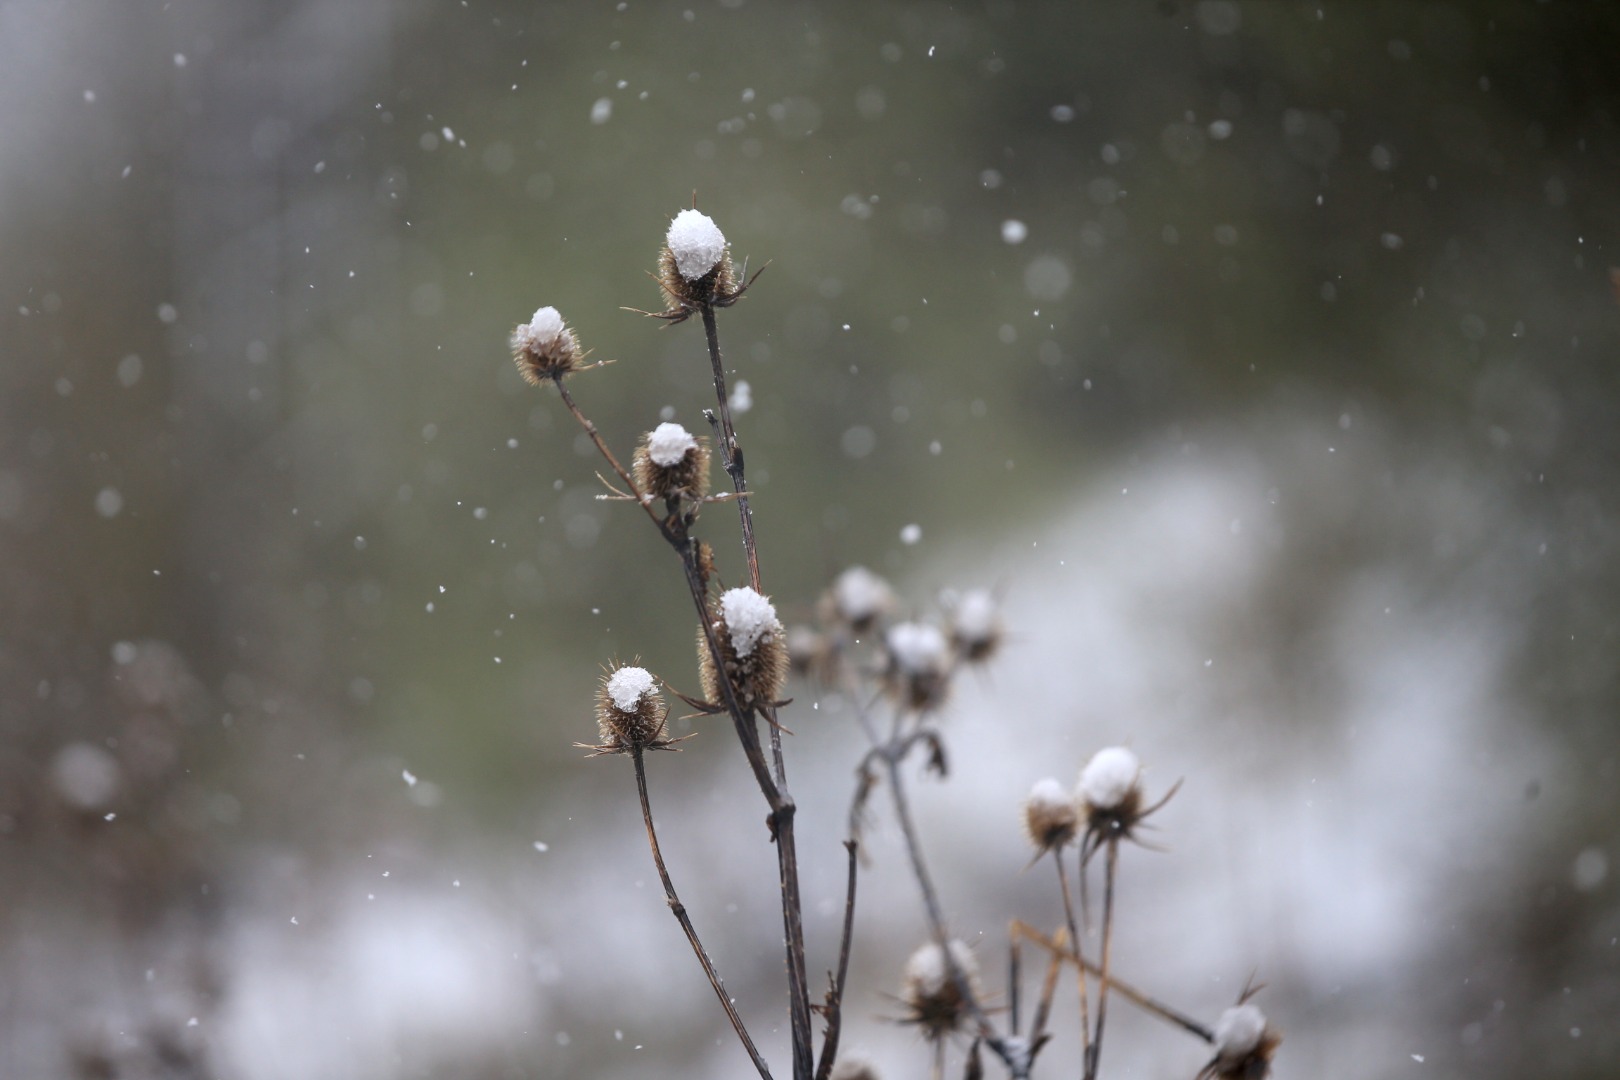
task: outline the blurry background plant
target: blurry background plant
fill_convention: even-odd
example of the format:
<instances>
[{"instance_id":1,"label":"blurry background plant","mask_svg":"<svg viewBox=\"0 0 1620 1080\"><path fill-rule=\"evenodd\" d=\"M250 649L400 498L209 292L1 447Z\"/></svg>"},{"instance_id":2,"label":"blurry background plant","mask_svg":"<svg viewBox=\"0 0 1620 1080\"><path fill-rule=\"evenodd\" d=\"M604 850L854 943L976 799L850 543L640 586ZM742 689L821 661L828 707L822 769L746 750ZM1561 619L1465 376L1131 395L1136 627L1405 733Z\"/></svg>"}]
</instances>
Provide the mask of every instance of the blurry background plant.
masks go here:
<instances>
[{"instance_id":1,"label":"blurry background plant","mask_svg":"<svg viewBox=\"0 0 1620 1080\"><path fill-rule=\"evenodd\" d=\"M1115 960L1135 981L1215 1018L1258 967L1288 1072L1604 1077L1620 1062L1615 631L1617 568L1615 201L1620 17L1599 6L1543 3L1034 5L553 4L203 0L163 5L14 0L0 11L0 863L0 1074L171 1075L193 1067L251 1077L748 1075L647 870L636 806L577 759L602 661L633 654L658 673L691 669L690 637L664 633L686 600L645 528L608 527L587 452L555 401L525 390L503 342L515 316L553 302L623 377L596 384L591 413L623 453L663 415L700 430L702 351L617 309L661 304L648 271L668 215L694 190L766 276L727 322L768 591L786 608L858 561L898 583L903 611L946 584L1003 590L1008 639L993 671L956 688L950 749L976 767L916 794L941 886L992 990L1008 913L1053 924L1047 875L1025 874L1020 802L1034 781L1125 741L1150 765L1149 789L1188 782L1155 819L1175 853L1130 867ZM748 782L725 741L701 737L656 763L687 824L664 853L713 919L715 957L748 1017L780 1016L770 851L724 842ZM916 1032L885 1022L919 917L892 831L876 830L844 1044L895 1071L916 1060ZM812 952L834 940L843 884L838 842L858 734L837 701L802 696L791 717L804 850L829 853L805 879ZM1199 1046L1111 1012L1107 1071L1195 1074Z\"/></svg>"}]
</instances>

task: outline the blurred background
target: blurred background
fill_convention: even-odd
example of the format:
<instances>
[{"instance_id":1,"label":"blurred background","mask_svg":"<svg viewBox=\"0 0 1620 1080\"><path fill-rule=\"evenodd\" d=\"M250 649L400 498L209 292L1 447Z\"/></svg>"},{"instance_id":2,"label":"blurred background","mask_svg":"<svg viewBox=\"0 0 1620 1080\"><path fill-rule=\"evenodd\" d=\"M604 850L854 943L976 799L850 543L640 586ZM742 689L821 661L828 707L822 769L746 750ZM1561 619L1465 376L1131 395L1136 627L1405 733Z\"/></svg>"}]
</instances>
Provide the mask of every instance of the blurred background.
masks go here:
<instances>
[{"instance_id":1,"label":"blurred background","mask_svg":"<svg viewBox=\"0 0 1620 1080\"><path fill-rule=\"evenodd\" d=\"M909 614L933 618L942 589L990 586L1004 598L1009 641L994 665L962 683L943 722L958 768L916 788L924 839L953 922L1004 1002L1007 920L1059 923L1051 876L1025 868L1019 801L1040 776L1071 780L1094 749L1125 741L1147 762L1149 794L1186 782L1157 820L1166 852L1124 852L1117 962L1127 977L1208 1023L1255 977L1283 1043L1278 1076L1609 1077L1620 1071L1620 804L1616 671L1620 541L1615 178L1620 177L1620 16L1606 6L1511 0L1471 3L549 3L508 0L14 0L0 7L0 1067L4 1077L743 1077L751 1075L658 891L624 759L580 760L601 665L633 658L693 693L692 614L674 559L636 514L596 500L599 464L554 396L521 384L505 338L541 304L556 305L609 367L573 380L576 397L621 454L665 415L697 428L711 394L700 332L623 311L660 305L649 272L670 217L694 198L763 277L720 326L738 388L766 589L788 620L806 619L834 573L860 562L891 578ZM699 737L651 764L670 870L763 1048L787 1072L774 861L739 751L701 721ZM863 742L844 700L801 684L787 713L813 974L832 966L843 885L842 822ZM891 820L876 816L844 1039L895 1077L924 1075L926 1049L894 1022L901 963L926 932ZM1191 1077L1206 1060L1202 1044L1120 1006L1112 1013L1103 1075ZM742 574L733 516L719 506L703 522L731 584ZM1077 1059L1070 1023L1041 1071L1059 1076Z\"/></svg>"}]
</instances>

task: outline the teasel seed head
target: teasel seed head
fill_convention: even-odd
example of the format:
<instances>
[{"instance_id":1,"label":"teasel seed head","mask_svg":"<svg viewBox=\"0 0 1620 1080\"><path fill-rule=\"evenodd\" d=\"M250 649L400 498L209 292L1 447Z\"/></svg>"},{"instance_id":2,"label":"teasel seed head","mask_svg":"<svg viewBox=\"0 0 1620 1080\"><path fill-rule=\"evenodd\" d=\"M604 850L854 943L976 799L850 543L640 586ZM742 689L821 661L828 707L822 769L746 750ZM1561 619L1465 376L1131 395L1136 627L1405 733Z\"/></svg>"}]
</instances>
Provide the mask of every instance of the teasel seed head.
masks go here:
<instances>
[{"instance_id":1,"label":"teasel seed head","mask_svg":"<svg viewBox=\"0 0 1620 1080\"><path fill-rule=\"evenodd\" d=\"M1143 821L1170 800L1179 788L1180 780L1157 802L1146 807L1140 779L1142 769L1137 756L1125 747L1109 747L1096 753L1081 771L1077 791L1080 812L1084 819L1081 858L1083 864L1104 842L1123 839L1137 841L1135 831Z\"/></svg>"},{"instance_id":2,"label":"teasel seed head","mask_svg":"<svg viewBox=\"0 0 1620 1080\"><path fill-rule=\"evenodd\" d=\"M686 499L700 502L708 493L710 453L707 438L693 436L678 423L665 422L643 436L634 453L632 469L637 488L643 493L662 499Z\"/></svg>"},{"instance_id":3,"label":"teasel seed head","mask_svg":"<svg viewBox=\"0 0 1620 1080\"><path fill-rule=\"evenodd\" d=\"M576 335L564 322L556 308L547 306L537 310L529 323L518 325L511 334L511 344L515 362L524 379L532 385L539 385L548 380L558 380L577 369L583 357Z\"/></svg>"},{"instance_id":4,"label":"teasel seed head","mask_svg":"<svg viewBox=\"0 0 1620 1080\"><path fill-rule=\"evenodd\" d=\"M823 615L829 622L836 621L847 625L852 632L858 635L867 632L879 620L891 613L895 602L893 590L885 579L863 566L856 565L844 570L834 581L824 601Z\"/></svg>"},{"instance_id":5,"label":"teasel seed head","mask_svg":"<svg viewBox=\"0 0 1620 1080\"><path fill-rule=\"evenodd\" d=\"M727 590L711 608L711 626L719 643L724 675L743 709L768 707L780 699L789 663L784 630L769 599L747 586ZM700 629L698 638L701 681L708 702L718 705L725 701L720 680L722 676L708 647L706 637Z\"/></svg>"},{"instance_id":6,"label":"teasel seed head","mask_svg":"<svg viewBox=\"0 0 1620 1080\"><path fill-rule=\"evenodd\" d=\"M1199 1074L1200 1080L1262 1080L1269 1075L1271 1061L1282 1040L1281 1034L1269 1024L1261 1010L1252 1004L1240 1004L1225 1011L1214 1026L1215 1056Z\"/></svg>"},{"instance_id":7,"label":"teasel seed head","mask_svg":"<svg viewBox=\"0 0 1620 1080\"><path fill-rule=\"evenodd\" d=\"M881 1080L881 1074L874 1062L862 1055L851 1053L840 1056L830 1072L830 1080Z\"/></svg>"},{"instance_id":8,"label":"teasel seed head","mask_svg":"<svg viewBox=\"0 0 1620 1080\"><path fill-rule=\"evenodd\" d=\"M786 639L791 671L796 676L813 679L829 685L835 682L840 656L828 634L802 624L788 627Z\"/></svg>"},{"instance_id":9,"label":"teasel seed head","mask_svg":"<svg viewBox=\"0 0 1620 1080\"><path fill-rule=\"evenodd\" d=\"M901 622L889 628L884 639L884 684L891 697L902 707L921 712L929 711L942 705L948 693L951 670L951 653L945 636L936 626L915 622Z\"/></svg>"},{"instance_id":10,"label":"teasel seed head","mask_svg":"<svg viewBox=\"0 0 1620 1080\"><path fill-rule=\"evenodd\" d=\"M601 742L591 748L599 754L624 753L634 750L667 747L670 742L664 735L667 708L657 688L657 681L645 668L632 665L616 666L604 676L597 695L596 714Z\"/></svg>"},{"instance_id":11,"label":"teasel seed head","mask_svg":"<svg viewBox=\"0 0 1620 1080\"><path fill-rule=\"evenodd\" d=\"M903 974L901 1001L908 1012L902 1021L918 1025L930 1041L937 1041L960 1029L969 1016L968 1001L964 998L951 974L945 951L934 941L919 947L908 959ZM949 941L949 955L974 998L980 996L978 964L971 950L959 939Z\"/></svg>"},{"instance_id":12,"label":"teasel seed head","mask_svg":"<svg viewBox=\"0 0 1620 1080\"><path fill-rule=\"evenodd\" d=\"M1045 778L1034 784L1025 802L1025 825L1030 840L1039 854L1061 848L1072 842L1077 835L1079 816L1073 795L1055 778Z\"/></svg>"},{"instance_id":13,"label":"teasel seed head","mask_svg":"<svg viewBox=\"0 0 1620 1080\"><path fill-rule=\"evenodd\" d=\"M712 219L694 208L681 211L671 222L660 255L657 279L671 309L664 316L675 322L705 305L717 307L729 306L742 295L743 289L738 285L725 236Z\"/></svg>"},{"instance_id":14,"label":"teasel seed head","mask_svg":"<svg viewBox=\"0 0 1620 1080\"><path fill-rule=\"evenodd\" d=\"M1004 637L1004 631L996 598L988 589L972 589L958 596L951 607L949 629L952 644L962 658L969 663L981 663L988 660L998 649Z\"/></svg>"}]
</instances>

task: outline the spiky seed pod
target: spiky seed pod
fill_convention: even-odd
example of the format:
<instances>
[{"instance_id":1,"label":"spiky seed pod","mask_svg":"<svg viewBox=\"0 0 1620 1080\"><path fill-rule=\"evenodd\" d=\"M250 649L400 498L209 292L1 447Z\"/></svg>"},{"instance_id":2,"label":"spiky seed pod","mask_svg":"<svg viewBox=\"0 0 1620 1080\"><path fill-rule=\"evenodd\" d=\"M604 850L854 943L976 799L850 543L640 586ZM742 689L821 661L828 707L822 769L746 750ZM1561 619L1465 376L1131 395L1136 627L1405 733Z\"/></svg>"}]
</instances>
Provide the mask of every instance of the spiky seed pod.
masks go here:
<instances>
[{"instance_id":1,"label":"spiky seed pod","mask_svg":"<svg viewBox=\"0 0 1620 1080\"><path fill-rule=\"evenodd\" d=\"M868 632L876 622L891 613L895 603L894 592L887 581L864 566L857 565L844 570L833 582L823 601L822 615L825 621L843 623L854 634L859 635Z\"/></svg>"},{"instance_id":2,"label":"spiky seed pod","mask_svg":"<svg viewBox=\"0 0 1620 1080\"><path fill-rule=\"evenodd\" d=\"M1073 796L1054 778L1044 778L1033 785L1025 803L1025 825L1030 840L1039 854L1063 847L1075 840L1078 828L1078 813Z\"/></svg>"},{"instance_id":3,"label":"spiky seed pod","mask_svg":"<svg viewBox=\"0 0 1620 1080\"><path fill-rule=\"evenodd\" d=\"M597 695L596 715L601 743L593 747L599 754L628 752L637 749L662 748L670 743L663 735L667 708L650 672L638 666L625 665L616 668L605 675Z\"/></svg>"},{"instance_id":4,"label":"spiky seed pod","mask_svg":"<svg viewBox=\"0 0 1620 1080\"><path fill-rule=\"evenodd\" d=\"M968 1005L951 974L945 951L934 941L920 947L908 958L903 975L901 1001L908 1012L902 1022L917 1024L931 1041L937 1041L960 1028L969 1015ZM973 954L961 940L953 939L949 943L950 957L975 998L980 996L978 964Z\"/></svg>"},{"instance_id":5,"label":"spiky seed pod","mask_svg":"<svg viewBox=\"0 0 1620 1080\"><path fill-rule=\"evenodd\" d=\"M1271 1027L1259 1008L1251 1004L1240 1004L1223 1012L1214 1028L1216 1055L1199 1074L1200 1080L1262 1080L1269 1075L1271 1061L1282 1040L1281 1034Z\"/></svg>"},{"instance_id":6,"label":"spiky seed pod","mask_svg":"<svg viewBox=\"0 0 1620 1080\"><path fill-rule=\"evenodd\" d=\"M644 434L634 453L632 467L633 477L639 490L661 499L686 499L699 502L708 494L710 454L707 438L693 436L680 424L667 422Z\"/></svg>"},{"instance_id":7,"label":"spiky seed pod","mask_svg":"<svg viewBox=\"0 0 1620 1080\"><path fill-rule=\"evenodd\" d=\"M884 684L891 697L903 708L924 712L938 708L947 697L951 672L951 654L945 635L936 627L924 623L904 622L890 627L884 638L885 669Z\"/></svg>"},{"instance_id":8,"label":"spiky seed pod","mask_svg":"<svg viewBox=\"0 0 1620 1080\"><path fill-rule=\"evenodd\" d=\"M865 1057L857 1054L841 1055L830 1073L830 1080L881 1080L881 1074L874 1063Z\"/></svg>"},{"instance_id":9,"label":"spiky seed pod","mask_svg":"<svg viewBox=\"0 0 1620 1080\"><path fill-rule=\"evenodd\" d=\"M788 628L786 640L791 672L795 675L829 684L835 681L839 659L839 654L833 643L827 635L807 626L796 625Z\"/></svg>"},{"instance_id":10,"label":"spiky seed pod","mask_svg":"<svg viewBox=\"0 0 1620 1080\"><path fill-rule=\"evenodd\" d=\"M711 608L711 625L719 644L725 677L738 701L745 710L770 706L780 699L789 663L784 631L769 600L747 586L727 590ZM700 628L698 642L701 680L706 699L717 705L724 702L720 672L708 647L706 637Z\"/></svg>"},{"instance_id":11,"label":"spiky seed pod","mask_svg":"<svg viewBox=\"0 0 1620 1080\"><path fill-rule=\"evenodd\" d=\"M556 308L547 306L537 310L529 323L519 325L513 331L510 338L515 362L524 379L532 385L539 385L548 380L558 380L577 369L583 357L575 332L566 326Z\"/></svg>"},{"instance_id":12,"label":"spiky seed pod","mask_svg":"<svg viewBox=\"0 0 1620 1080\"><path fill-rule=\"evenodd\" d=\"M1179 780L1159 801L1144 807L1144 796L1140 781L1141 766L1136 754L1123 747L1111 747L1097 752L1081 771L1076 797L1085 823L1081 855L1082 863L1106 841L1122 839L1135 840L1134 830L1147 818L1172 798L1180 786Z\"/></svg>"},{"instance_id":13,"label":"spiky seed pod","mask_svg":"<svg viewBox=\"0 0 1620 1080\"><path fill-rule=\"evenodd\" d=\"M999 649L1004 633L996 599L989 590L975 589L966 592L956 599L950 614L950 634L952 645L963 659L971 663L980 663L989 659Z\"/></svg>"},{"instance_id":14,"label":"spiky seed pod","mask_svg":"<svg viewBox=\"0 0 1620 1080\"><path fill-rule=\"evenodd\" d=\"M725 237L713 220L695 209L682 210L671 222L659 259L657 279L670 307L668 314L683 316L704 306L725 307L736 301L742 292L737 283Z\"/></svg>"}]
</instances>

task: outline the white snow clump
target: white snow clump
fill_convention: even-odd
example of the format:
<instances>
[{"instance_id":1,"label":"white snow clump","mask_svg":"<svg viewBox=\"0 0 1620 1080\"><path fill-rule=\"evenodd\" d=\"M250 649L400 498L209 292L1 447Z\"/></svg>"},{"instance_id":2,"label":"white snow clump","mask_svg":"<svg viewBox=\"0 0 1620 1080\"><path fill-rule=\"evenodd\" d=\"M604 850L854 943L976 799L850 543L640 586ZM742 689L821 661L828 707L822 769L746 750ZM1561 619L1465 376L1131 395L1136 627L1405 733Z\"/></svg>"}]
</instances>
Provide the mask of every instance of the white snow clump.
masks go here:
<instances>
[{"instance_id":1,"label":"white snow clump","mask_svg":"<svg viewBox=\"0 0 1620 1080\"><path fill-rule=\"evenodd\" d=\"M676 465L697 445L693 436L682 425L671 422L660 423L648 436L648 452L652 461L658 465L666 468Z\"/></svg>"},{"instance_id":2,"label":"white snow clump","mask_svg":"<svg viewBox=\"0 0 1620 1080\"><path fill-rule=\"evenodd\" d=\"M774 607L766 598L750 587L737 587L724 592L720 601L722 617L737 655L744 658L751 655L758 643L780 630Z\"/></svg>"},{"instance_id":3,"label":"white snow clump","mask_svg":"<svg viewBox=\"0 0 1620 1080\"><path fill-rule=\"evenodd\" d=\"M938 673L947 667L949 648L945 636L938 628L928 624L913 622L902 622L890 628L886 637L887 650L898 670L907 675L922 675Z\"/></svg>"},{"instance_id":4,"label":"white snow clump","mask_svg":"<svg viewBox=\"0 0 1620 1080\"><path fill-rule=\"evenodd\" d=\"M1245 1057L1257 1048L1266 1030L1267 1022L1262 1010L1251 1004L1244 1004L1224 1010L1214 1028L1215 1044L1219 1059L1229 1061Z\"/></svg>"},{"instance_id":5,"label":"white snow clump","mask_svg":"<svg viewBox=\"0 0 1620 1080\"><path fill-rule=\"evenodd\" d=\"M848 621L858 623L882 613L888 608L892 600L892 590L884 579L863 566L856 565L845 570L836 579L833 586L834 600L839 614Z\"/></svg>"},{"instance_id":6,"label":"white snow clump","mask_svg":"<svg viewBox=\"0 0 1620 1080\"><path fill-rule=\"evenodd\" d=\"M1066 808L1072 808L1072 795L1057 779L1049 777L1037 781L1030 790L1027 801L1028 812L1031 818L1059 813Z\"/></svg>"},{"instance_id":7,"label":"white snow clump","mask_svg":"<svg viewBox=\"0 0 1620 1080\"><path fill-rule=\"evenodd\" d=\"M904 981L911 994L924 997L936 997L944 990L950 979L944 951L937 943L931 942L919 947L909 958L904 969ZM975 956L961 940L952 938L949 943L950 955L956 966L970 984L976 981L979 971Z\"/></svg>"},{"instance_id":8,"label":"white snow clump","mask_svg":"<svg viewBox=\"0 0 1620 1080\"><path fill-rule=\"evenodd\" d=\"M1106 810L1116 808L1135 790L1141 768L1139 760L1133 752L1123 747L1110 747L1097 752L1082 770L1079 780L1079 792L1086 802L1094 808Z\"/></svg>"},{"instance_id":9,"label":"white snow clump","mask_svg":"<svg viewBox=\"0 0 1620 1080\"><path fill-rule=\"evenodd\" d=\"M690 281L698 280L711 271L724 255L726 242L722 233L711 218L694 209L680 211L672 221L668 230L666 242L675 259L677 268L682 277Z\"/></svg>"},{"instance_id":10,"label":"white snow clump","mask_svg":"<svg viewBox=\"0 0 1620 1080\"><path fill-rule=\"evenodd\" d=\"M975 589L962 594L952 613L952 621L955 631L961 639L971 642L986 641L996 636L997 624L997 602L989 590Z\"/></svg>"},{"instance_id":11,"label":"white snow clump","mask_svg":"<svg viewBox=\"0 0 1620 1080\"><path fill-rule=\"evenodd\" d=\"M513 333L513 343L515 347L528 348L541 353L562 339L567 332L563 319L555 307L545 306L537 310L529 323L518 327Z\"/></svg>"},{"instance_id":12,"label":"white snow clump","mask_svg":"<svg viewBox=\"0 0 1620 1080\"><path fill-rule=\"evenodd\" d=\"M614 671L607 683L607 690L615 707L622 712L634 712L642 698L654 689L654 678L646 669L635 666L624 666Z\"/></svg>"}]
</instances>

